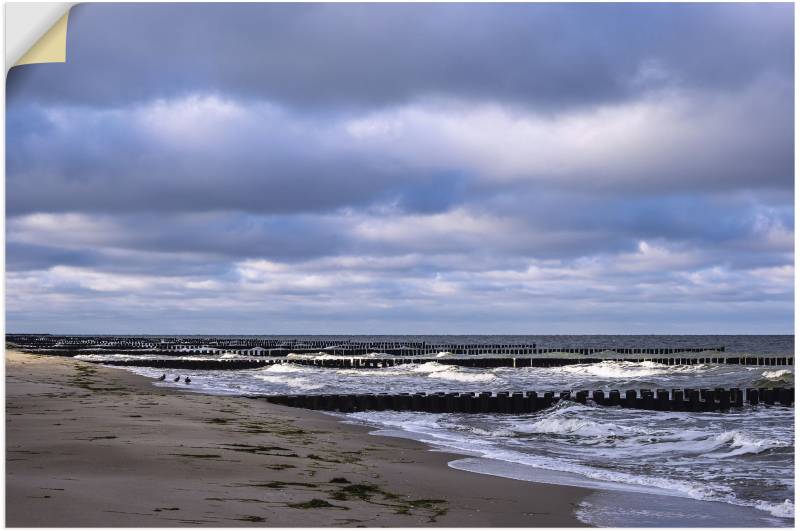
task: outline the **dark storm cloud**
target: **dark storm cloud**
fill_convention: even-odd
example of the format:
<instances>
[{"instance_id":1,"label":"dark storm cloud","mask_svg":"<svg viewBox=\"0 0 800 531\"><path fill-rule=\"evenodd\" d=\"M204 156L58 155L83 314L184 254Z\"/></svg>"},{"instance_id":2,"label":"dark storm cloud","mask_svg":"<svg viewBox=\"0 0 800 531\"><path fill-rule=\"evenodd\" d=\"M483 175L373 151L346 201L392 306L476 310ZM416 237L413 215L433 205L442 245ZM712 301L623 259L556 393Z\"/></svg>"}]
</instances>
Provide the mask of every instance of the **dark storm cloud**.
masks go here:
<instances>
[{"instance_id":1,"label":"dark storm cloud","mask_svg":"<svg viewBox=\"0 0 800 531\"><path fill-rule=\"evenodd\" d=\"M234 97L272 100L299 106L380 106L411 101L425 95L510 101L549 109L622 100L666 81L682 86L726 89L742 85L763 74L792 72L792 5L662 5L623 4L617 5L345 4L341 5L269 4L83 4L72 9L68 39L68 63L61 65L35 65L12 69L8 83L9 101L34 101L52 104L119 105L162 97L178 97L194 91L223 93Z\"/></svg>"},{"instance_id":2,"label":"dark storm cloud","mask_svg":"<svg viewBox=\"0 0 800 531\"><path fill-rule=\"evenodd\" d=\"M218 122L209 121L201 115L214 110L200 105L198 121L173 131L168 139L159 136L169 125L169 112L148 125L140 123L159 110L98 112L88 117L72 107L49 119L41 118L46 111L35 108L12 109L8 156L9 214L16 214L34 211L99 211L103 212L150 211L167 212L221 210L242 210L258 212L301 212L327 210L346 205L361 205L394 188L403 177L394 168L377 166L351 153L327 149L311 129L303 128L309 136L289 135L286 130L297 125L280 117L273 123L257 122L265 116L248 109L250 127L243 133L237 118L223 118L227 133L217 134ZM44 124L37 130L22 130L13 123L26 121L25 116ZM209 137L193 143L190 136L200 128L207 128Z\"/></svg>"},{"instance_id":3,"label":"dark storm cloud","mask_svg":"<svg viewBox=\"0 0 800 531\"><path fill-rule=\"evenodd\" d=\"M6 271L13 271L40 270L49 268L56 264L63 264L77 266L92 266L98 263L96 252L84 249L77 250L61 248L57 246L9 242L6 245Z\"/></svg>"}]
</instances>

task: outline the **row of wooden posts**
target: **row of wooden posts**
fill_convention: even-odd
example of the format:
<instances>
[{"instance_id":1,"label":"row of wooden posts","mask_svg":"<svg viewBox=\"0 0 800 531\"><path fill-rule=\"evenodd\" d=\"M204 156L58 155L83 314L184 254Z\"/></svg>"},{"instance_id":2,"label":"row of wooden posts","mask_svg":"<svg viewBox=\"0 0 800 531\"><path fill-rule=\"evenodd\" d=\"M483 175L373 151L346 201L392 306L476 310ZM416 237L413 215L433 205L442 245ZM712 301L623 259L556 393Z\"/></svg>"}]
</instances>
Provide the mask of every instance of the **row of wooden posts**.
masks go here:
<instances>
[{"instance_id":1,"label":"row of wooden posts","mask_svg":"<svg viewBox=\"0 0 800 531\"><path fill-rule=\"evenodd\" d=\"M288 363L321 368L348 369L375 369L393 367L408 364L421 364L429 362L473 368L486 368L509 367L514 368L537 367L558 367L576 364L597 363L611 359L622 360L618 358L558 358L554 357L492 358L477 357L467 358L441 358L395 357L390 358L280 358L240 359L188 359L168 358L158 359L138 358L123 360L92 360L93 362L117 366L129 366L192 370L232 370L255 369L283 363ZM727 356L723 357L690 357L684 358L662 357L625 357L624 361L635 362L653 362L668 365L722 364L758 366L793 366L793 357L748 357Z\"/></svg>"},{"instance_id":2,"label":"row of wooden posts","mask_svg":"<svg viewBox=\"0 0 800 531\"><path fill-rule=\"evenodd\" d=\"M724 353L724 347L703 349L699 348L672 349L644 348L640 349L606 348L505 348L486 346L466 349L456 348L449 349L445 347L417 349L329 348L322 350L318 348L289 348L245 349L198 347L188 348L181 346L173 348L144 348L146 349L93 346L62 346L25 346L20 348L33 353L63 356L122 354L126 355L165 356L210 355L233 354L246 357L285 357L290 354L303 355L314 355L325 354L329 356L350 357L361 357L371 355L410 357L433 357L441 353L462 356L490 356L515 357L570 354L584 356L604 355L643 356L678 356L684 354L703 354L710 355Z\"/></svg>"},{"instance_id":3,"label":"row of wooden posts","mask_svg":"<svg viewBox=\"0 0 800 531\"><path fill-rule=\"evenodd\" d=\"M725 352L725 346L658 347L650 346L628 347L602 347L553 346L542 347L531 341L511 343L464 343L388 340L333 337L328 338L292 337L273 338L263 337L242 337L120 336L64 336L25 334L8 334L5 340L20 347L64 355L76 354L105 353L152 354L167 355L232 353L251 356L279 356L291 353L300 354L313 354L323 351L328 354L346 356L364 356L372 353L405 356L431 356L441 352L448 352L459 355L497 355L508 356L537 355L559 353L582 355L591 355L607 352L613 352L624 355L675 355L684 353Z\"/></svg>"},{"instance_id":4,"label":"row of wooden posts","mask_svg":"<svg viewBox=\"0 0 800 531\"><path fill-rule=\"evenodd\" d=\"M794 402L794 388L748 388L744 390L737 388L695 389L647 389L633 390L590 391L534 392L472 392L452 393L348 394L269 395L255 395L249 397L264 399L272 403L308 409L347 412L389 410L440 413L531 413L551 407L560 401L569 400L584 404L590 401L596 405L659 411L727 411L733 408L741 408L745 405L771 405L792 406Z\"/></svg>"}]
</instances>

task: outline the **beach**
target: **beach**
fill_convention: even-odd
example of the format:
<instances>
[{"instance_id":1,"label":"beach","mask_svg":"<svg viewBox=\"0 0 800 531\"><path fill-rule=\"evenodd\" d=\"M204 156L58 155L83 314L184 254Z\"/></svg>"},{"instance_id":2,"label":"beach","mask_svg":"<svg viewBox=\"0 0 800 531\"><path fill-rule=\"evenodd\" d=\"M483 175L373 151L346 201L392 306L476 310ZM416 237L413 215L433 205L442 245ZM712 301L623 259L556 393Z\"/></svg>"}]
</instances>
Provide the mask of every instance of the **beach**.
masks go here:
<instances>
[{"instance_id":1,"label":"beach","mask_svg":"<svg viewBox=\"0 0 800 531\"><path fill-rule=\"evenodd\" d=\"M68 358L32 355L6 350L6 526L172 526L581 526L574 513L581 500L592 493L590 489L519 481L457 470L446 465L461 456L430 450L427 445L411 440L370 435L368 427L346 424L332 416L241 397L205 395L186 390L155 387L151 378Z\"/></svg>"}]
</instances>

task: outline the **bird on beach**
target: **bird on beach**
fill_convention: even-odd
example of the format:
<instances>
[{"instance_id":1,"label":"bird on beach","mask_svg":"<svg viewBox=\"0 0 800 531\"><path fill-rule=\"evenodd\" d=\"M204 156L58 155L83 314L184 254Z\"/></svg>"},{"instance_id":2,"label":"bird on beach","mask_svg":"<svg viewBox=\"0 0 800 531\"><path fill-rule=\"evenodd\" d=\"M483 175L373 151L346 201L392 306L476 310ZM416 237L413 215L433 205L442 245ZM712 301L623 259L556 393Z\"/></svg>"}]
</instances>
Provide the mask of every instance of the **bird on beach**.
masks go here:
<instances>
[{"instance_id":1,"label":"bird on beach","mask_svg":"<svg viewBox=\"0 0 800 531\"><path fill-rule=\"evenodd\" d=\"M188 384L192 381L191 380L187 375L184 380L186 384Z\"/></svg>"},{"instance_id":2,"label":"bird on beach","mask_svg":"<svg viewBox=\"0 0 800 531\"><path fill-rule=\"evenodd\" d=\"M166 374L162 374L158 379L160 381L164 381L166 378Z\"/></svg>"},{"instance_id":3,"label":"bird on beach","mask_svg":"<svg viewBox=\"0 0 800 531\"><path fill-rule=\"evenodd\" d=\"M180 380L180 376L176 376L173 381L175 382L179 382Z\"/></svg>"}]
</instances>

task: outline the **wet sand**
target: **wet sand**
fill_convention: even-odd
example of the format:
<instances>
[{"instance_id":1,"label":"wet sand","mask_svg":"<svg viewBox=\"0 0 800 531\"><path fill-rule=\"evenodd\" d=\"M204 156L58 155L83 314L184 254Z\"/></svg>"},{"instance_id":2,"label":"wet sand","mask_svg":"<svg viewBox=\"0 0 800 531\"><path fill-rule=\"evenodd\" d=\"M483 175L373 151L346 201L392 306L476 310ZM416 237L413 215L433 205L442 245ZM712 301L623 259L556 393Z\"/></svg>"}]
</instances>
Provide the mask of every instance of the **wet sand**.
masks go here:
<instances>
[{"instance_id":1,"label":"wet sand","mask_svg":"<svg viewBox=\"0 0 800 531\"><path fill-rule=\"evenodd\" d=\"M426 445L410 440L369 435L366 427L343 424L332 416L239 397L210 396L152 386L152 380L124 371L64 358L31 355L9 350L6 354L6 526L211 526L582 526L574 515L577 504L592 492L586 489L518 481L456 470L446 466L456 455L429 451Z\"/></svg>"}]
</instances>

